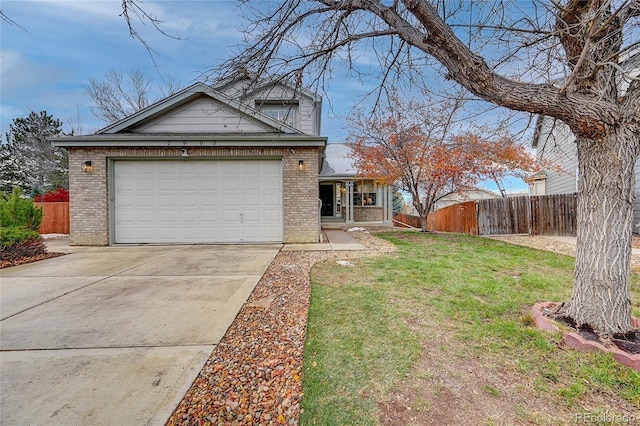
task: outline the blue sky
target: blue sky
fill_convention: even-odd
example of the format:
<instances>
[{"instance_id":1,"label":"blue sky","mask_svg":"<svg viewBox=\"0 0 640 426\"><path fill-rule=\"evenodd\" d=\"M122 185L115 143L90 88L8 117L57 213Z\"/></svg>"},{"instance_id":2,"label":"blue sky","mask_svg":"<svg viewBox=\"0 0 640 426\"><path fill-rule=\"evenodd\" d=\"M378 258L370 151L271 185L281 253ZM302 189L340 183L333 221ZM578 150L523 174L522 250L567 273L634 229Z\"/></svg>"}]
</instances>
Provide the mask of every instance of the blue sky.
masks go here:
<instances>
[{"instance_id":1,"label":"blue sky","mask_svg":"<svg viewBox=\"0 0 640 426\"><path fill-rule=\"evenodd\" d=\"M112 69L126 71L133 69L141 69L161 86L163 77L172 76L185 87L201 79L203 73L231 57L243 39L239 29L242 19L235 5L229 1L145 1L145 8L164 22L162 27L167 33L180 36L180 41L161 35L152 26L137 23L136 28L153 49L157 69L143 45L137 40L130 37L124 19L119 16L121 1L20 1L2 0L2 11L27 31L3 22L1 26L1 128L3 139L13 118L26 116L31 111L45 110L65 123L78 122L78 114L84 134L104 127L105 123L90 115L90 101L84 93L84 87L91 77L100 79ZM325 99L323 132L333 142L343 141L346 135L342 118L365 89L352 78L335 79L330 95L334 110L332 114Z\"/></svg>"},{"instance_id":2,"label":"blue sky","mask_svg":"<svg viewBox=\"0 0 640 426\"><path fill-rule=\"evenodd\" d=\"M80 125L83 133L90 133L106 125L90 113L90 101L83 90L91 77L100 79L111 70L141 69L161 86L163 77L171 75L185 87L201 79L203 73L231 57L243 39L239 29L242 24L242 18L234 3L227 1L144 1L145 8L164 22L163 28L167 33L181 36L179 40L171 39L157 32L152 26L137 23L136 29L153 49L157 69L143 45L137 40L130 37L124 20L121 16L121 0L98 1L90 0L63 1L55 0L44 1L2 0L2 12L22 27L1 22L0 88L0 129L3 139L13 118L28 116L29 112L45 110L65 123L66 127ZM330 142L342 142L347 135L344 118L355 103L372 88L338 70L334 74L324 102L323 135L328 137ZM506 190L516 190L526 187L522 181L506 182Z\"/></svg>"}]
</instances>

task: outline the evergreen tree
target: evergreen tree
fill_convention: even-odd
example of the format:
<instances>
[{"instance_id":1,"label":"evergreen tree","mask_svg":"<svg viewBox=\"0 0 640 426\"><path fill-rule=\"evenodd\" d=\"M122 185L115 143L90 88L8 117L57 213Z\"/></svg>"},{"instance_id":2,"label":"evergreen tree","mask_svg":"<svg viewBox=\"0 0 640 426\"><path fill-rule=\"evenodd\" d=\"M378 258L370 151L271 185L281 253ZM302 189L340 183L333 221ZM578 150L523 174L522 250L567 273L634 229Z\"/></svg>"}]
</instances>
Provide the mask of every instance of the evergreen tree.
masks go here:
<instances>
[{"instance_id":1,"label":"evergreen tree","mask_svg":"<svg viewBox=\"0 0 640 426\"><path fill-rule=\"evenodd\" d=\"M6 135L7 147L3 154L4 155L8 152L11 159L5 167L4 157L3 162L1 179L3 183L11 180L11 173L16 173L16 176L22 176L21 173L26 173L26 179L18 185L22 187L29 187L40 191L44 191L60 187L68 188L68 155L65 149L55 147L46 138L54 136L61 136L65 134L62 129L62 123L44 111L39 113L31 112L27 118L15 118L9 126L9 131Z\"/></svg>"},{"instance_id":2,"label":"evergreen tree","mask_svg":"<svg viewBox=\"0 0 640 426\"><path fill-rule=\"evenodd\" d=\"M402 213L404 204L405 203L404 198L402 193L398 188L394 186L392 192L392 204L393 212L396 213Z\"/></svg>"},{"instance_id":3,"label":"evergreen tree","mask_svg":"<svg viewBox=\"0 0 640 426\"><path fill-rule=\"evenodd\" d=\"M8 194L12 192L14 187L18 187L25 191L29 189L30 185L26 170L24 169L22 165L11 152L11 149L8 144L0 144L0 192Z\"/></svg>"}]
</instances>

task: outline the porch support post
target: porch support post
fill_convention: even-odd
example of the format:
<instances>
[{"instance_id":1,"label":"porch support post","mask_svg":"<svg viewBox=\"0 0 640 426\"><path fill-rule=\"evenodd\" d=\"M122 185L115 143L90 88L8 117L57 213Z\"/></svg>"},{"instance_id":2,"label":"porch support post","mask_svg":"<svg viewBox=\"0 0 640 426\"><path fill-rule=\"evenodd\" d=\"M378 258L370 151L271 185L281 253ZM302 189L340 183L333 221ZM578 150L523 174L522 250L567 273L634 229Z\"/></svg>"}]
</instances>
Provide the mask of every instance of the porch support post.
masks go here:
<instances>
[{"instance_id":1,"label":"porch support post","mask_svg":"<svg viewBox=\"0 0 640 426\"><path fill-rule=\"evenodd\" d=\"M393 223L393 195L391 186L386 186L385 194L384 199L385 203L384 204L384 216L383 214L384 219L383 221L385 225L391 226Z\"/></svg>"},{"instance_id":2,"label":"porch support post","mask_svg":"<svg viewBox=\"0 0 640 426\"><path fill-rule=\"evenodd\" d=\"M353 201L354 189L354 182L349 180L346 184L346 208L345 210L346 216L345 220L348 225L354 223Z\"/></svg>"}]
</instances>

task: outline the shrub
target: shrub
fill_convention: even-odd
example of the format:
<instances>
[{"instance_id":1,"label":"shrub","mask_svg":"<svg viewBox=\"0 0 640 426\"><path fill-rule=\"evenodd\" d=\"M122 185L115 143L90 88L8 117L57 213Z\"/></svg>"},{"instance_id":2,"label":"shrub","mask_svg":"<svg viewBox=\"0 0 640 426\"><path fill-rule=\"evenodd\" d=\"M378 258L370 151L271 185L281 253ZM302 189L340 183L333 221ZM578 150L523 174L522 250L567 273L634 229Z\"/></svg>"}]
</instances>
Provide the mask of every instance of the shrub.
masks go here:
<instances>
[{"instance_id":1,"label":"shrub","mask_svg":"<svg viewBox=\"0 0 640 426\"><path fill-rule=\"evenodd\" d=\"M43 240L37 232L23 228L15 227L4 227L0 229L0 239L2 243L0 247L0 260L4 261L13 262L22 259L42 255L46 253L46 247Z\"/></svg>"},{"instance_id":2,"label":"shrub","mask_svg":"<svg viewBox=\"0 0 640 426\"><path fill-rule=\"evenodd\" d=\"M29 229L18 227L13 226L11 227L0 227L0 244L2 247L9 246L14 244L28 239L32 239L39 238L39 234L35 231Z\"/></svg>"},{"instance_id":3,"label":"shrub","mask_svg":"<svg viewBox=\"0 0 640 426\"><path fill-rule=\"evenodd\" d=\"M3 227L21 227L35 231L38 231L42 222L43 214L42 208L35 205L32 200L21 197L23 191L16 186L10 195L3 194L0 200L0 225Z\"/></svg>"},{"instance_id":4,"label":"shrub","mask_svg":"<svg viewBox=\"0 0 640 426\"><path fill-rule=\"evenodd\" d=\"M58 188L41 195L37 195L34 199L35 202L69 202L69 191L63 188Z\"/></svg>"}]
</instances>

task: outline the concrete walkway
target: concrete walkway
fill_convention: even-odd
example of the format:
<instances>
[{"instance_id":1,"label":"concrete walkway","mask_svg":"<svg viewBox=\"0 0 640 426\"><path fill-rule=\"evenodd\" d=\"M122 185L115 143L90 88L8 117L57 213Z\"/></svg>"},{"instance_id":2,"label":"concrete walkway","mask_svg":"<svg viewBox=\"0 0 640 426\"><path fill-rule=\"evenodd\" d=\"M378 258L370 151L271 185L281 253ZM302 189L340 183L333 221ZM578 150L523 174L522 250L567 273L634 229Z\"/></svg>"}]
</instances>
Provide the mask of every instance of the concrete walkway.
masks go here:
<instances>
[{"instance_id":1,"label":"concrete walkway","mask_svg":"<svg viewBox=\"0 0 640 426\"><path fill-rule=\"evenodd\" d=\"M364 250L367 248L363 245L346 231L338 229L325 229L324 232L328 241L325 243L297 244L287 244L283 247L282 251L332 251L334 250L339 251Z\"/></svg>"},{"instance_id":2,"label":"concrete walkway","mask_svg":"<svg viewBox=\"0 0 640 426\"><path fill-rule=\"evenodd\" d=\"M72 251L68 255L0 270L0 364L1 378L0 401L0 425L160 425L165 423L196 377L282 245L247 246L139 246L86 248L65 246L65 241L53 240L49 246L51 251Z\"/></svg>"}]
</instances>

